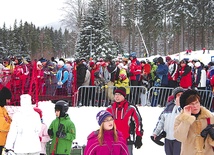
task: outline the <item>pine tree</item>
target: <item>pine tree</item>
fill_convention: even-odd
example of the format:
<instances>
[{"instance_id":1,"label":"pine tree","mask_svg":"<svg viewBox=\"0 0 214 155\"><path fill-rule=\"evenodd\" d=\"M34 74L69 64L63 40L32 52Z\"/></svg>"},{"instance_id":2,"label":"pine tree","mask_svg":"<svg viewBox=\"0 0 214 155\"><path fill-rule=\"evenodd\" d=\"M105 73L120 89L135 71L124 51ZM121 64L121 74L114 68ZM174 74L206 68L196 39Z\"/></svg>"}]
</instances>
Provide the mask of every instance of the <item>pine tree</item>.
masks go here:
<instances>
[{"instance_id":1,"label":"pine tree","mask_svg":"<svg viewBox=\"0 0 214 155\"><path fill-rule=\"evenodd\" d=\"M79 35L78 40L75 56L75 57L80 58L84 58L89 59L92 55L95 60L99 58L104 58L107 56L115 57L118 53L118 47L112 40L112 38L110 32L108 28L107 14L106 13L105 6L101 0L97 1L98 0L93 0L89 5L89 10L82 23L82 28Z\"/></svg>"}]
</instances>

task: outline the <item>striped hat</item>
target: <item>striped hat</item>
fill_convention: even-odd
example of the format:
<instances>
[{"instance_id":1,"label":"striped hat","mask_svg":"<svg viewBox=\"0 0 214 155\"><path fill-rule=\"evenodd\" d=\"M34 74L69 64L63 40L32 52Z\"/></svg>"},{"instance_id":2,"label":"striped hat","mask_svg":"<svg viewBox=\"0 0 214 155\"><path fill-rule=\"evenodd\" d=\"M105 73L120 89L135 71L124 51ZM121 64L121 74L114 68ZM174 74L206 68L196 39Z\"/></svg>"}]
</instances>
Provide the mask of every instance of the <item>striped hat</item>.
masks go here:
<instances>
[{"instance_id":1,"label":"striped hat","mask_svg":"<svg viewBox=\"0 0 214 155\"><path fill-rule=\"evenodd\" d=\"M105 118L109 116L113 117L112 114L105 110L102 110L99 112L98 113L96 116L97 121L99 125L101 125L105 119Z\"/></svg>"}]
</instances>

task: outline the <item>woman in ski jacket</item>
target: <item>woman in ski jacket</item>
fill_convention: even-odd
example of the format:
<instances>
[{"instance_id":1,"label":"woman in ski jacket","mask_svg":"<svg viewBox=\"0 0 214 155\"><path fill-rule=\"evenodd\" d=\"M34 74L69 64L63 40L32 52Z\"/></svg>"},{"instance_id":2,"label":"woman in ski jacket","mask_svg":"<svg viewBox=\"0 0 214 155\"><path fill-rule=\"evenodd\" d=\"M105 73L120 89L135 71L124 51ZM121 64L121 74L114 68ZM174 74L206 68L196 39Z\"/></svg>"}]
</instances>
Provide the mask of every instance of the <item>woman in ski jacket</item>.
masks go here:
<instances>
[{"instance_id":1,"label":"woman in ski jacket","mask_svg":"<svg viewBox=\"0 0 214 155\"><path fill-rule=\"evenodd\" d=\"M212 113L207 109L205 107L201 106L201 97L197 91L188 89L190 90L187 90L181 95L180 100L180 105L183 110L181 112L176 118L174 126L174 136L177 140L181 142L181 154L179 155L209 155L214 154L214 128L212 127L214 123L214 117Z\"/></svg>"},{"instance_id":2,"label":"woman in ski jacket","mask_svg":"<svg viewBox=\"0 0 214 155\"><path fill-rule=\"evenodd\" d=\"M94 131L88 136L88 140L84 153L84 155L129 155L127 146L125 141L123 138L122 134L118 131L116 129L116 125L114 124L114 120L112 115L108 112L104 110L101 110L97 115L96 117L99 125L100 125L100 129L96 131Z\"/></svg>"}]
</instances>

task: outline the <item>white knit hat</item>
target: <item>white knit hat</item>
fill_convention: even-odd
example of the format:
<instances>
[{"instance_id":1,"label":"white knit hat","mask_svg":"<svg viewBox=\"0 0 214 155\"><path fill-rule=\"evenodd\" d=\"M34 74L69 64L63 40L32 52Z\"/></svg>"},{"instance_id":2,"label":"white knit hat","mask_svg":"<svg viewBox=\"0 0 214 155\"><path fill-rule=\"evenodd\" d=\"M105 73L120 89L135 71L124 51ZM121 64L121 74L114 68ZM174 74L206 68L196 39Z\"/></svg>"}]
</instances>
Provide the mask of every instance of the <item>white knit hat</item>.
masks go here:
<instances>
[{"instance_id":1,"label":"white knit hat","mask_svg":"<svg viewBox=\"0 0 214 155\"><path fill-rule=\"evenodd\" d=\"M62 66L64 66L64 62L61 60L60 60L57 65Z\"/></svg>"}]
</instances>

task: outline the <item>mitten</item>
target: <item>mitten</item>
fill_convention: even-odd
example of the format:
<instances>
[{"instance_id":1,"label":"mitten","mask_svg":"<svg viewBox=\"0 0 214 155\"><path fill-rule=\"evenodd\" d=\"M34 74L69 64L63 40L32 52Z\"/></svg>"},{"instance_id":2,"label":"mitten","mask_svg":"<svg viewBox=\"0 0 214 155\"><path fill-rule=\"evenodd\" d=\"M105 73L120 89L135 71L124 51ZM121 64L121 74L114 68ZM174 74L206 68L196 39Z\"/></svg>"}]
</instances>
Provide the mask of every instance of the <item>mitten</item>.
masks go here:
<instances>
[{"instance_id":1,"label":"mitten","mask_svg":"<svg viewBox=\"0 0 214 155\"><path fill-rule=\"evenodd\" d=\"M60 80L59 82L58 80L57 85L62 86L63 84Z\"/></svg>"},{"instance_id":2,"label":"mitten","mask_svg":"<svg viewBox=\"0 0 214 155\"><path fill-rule=\"evenodd\" d=\"M135 144L135 148L139 149L142 145L142 137L141 136L137 136L136 139Z\"/></svg>"},{"instance_id":3,"label":"mitten","mask_svg":"<svg viewBox=\"0 0 214 155\"><path fill-rule=\"evenodd\" d=\"M54 134L53 133L53 129L48 129L48 134L49 136L53 136Z\"/></svg>"}]
</instances>

